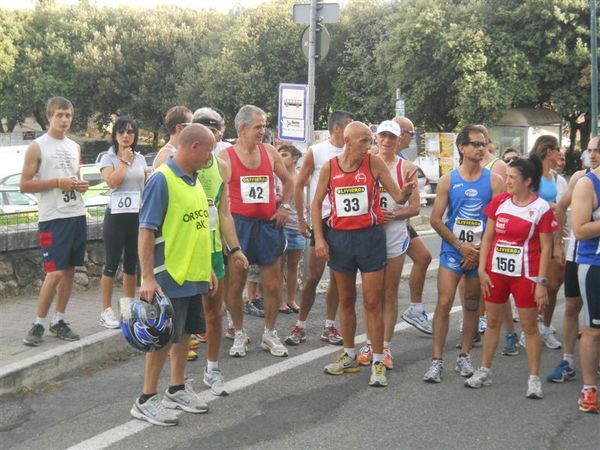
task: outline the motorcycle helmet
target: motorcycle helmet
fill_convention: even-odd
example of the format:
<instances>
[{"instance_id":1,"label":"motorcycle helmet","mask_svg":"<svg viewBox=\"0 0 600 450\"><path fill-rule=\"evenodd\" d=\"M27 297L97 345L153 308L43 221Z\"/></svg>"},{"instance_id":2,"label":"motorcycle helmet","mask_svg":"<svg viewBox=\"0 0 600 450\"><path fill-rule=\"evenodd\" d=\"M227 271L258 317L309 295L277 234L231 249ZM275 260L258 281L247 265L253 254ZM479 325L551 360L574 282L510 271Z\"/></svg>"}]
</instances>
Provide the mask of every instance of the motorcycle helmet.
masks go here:
<instances>
[{"instance_id":1,"label":"motorcycle helmet","mask_svg":"<svg viewBox=\"0 0 600 450\"><path fill-rule=\"evenodd\" d=\"M169 344L172 338L174 331L174 312L173 307L168 297L162 296L155 292L151 302L147 302L143 300L125 297L120 299L121 325L121 331L126 340L133 348L146 352L150 352L160 350Z\"/></svg>"}]
</instances>

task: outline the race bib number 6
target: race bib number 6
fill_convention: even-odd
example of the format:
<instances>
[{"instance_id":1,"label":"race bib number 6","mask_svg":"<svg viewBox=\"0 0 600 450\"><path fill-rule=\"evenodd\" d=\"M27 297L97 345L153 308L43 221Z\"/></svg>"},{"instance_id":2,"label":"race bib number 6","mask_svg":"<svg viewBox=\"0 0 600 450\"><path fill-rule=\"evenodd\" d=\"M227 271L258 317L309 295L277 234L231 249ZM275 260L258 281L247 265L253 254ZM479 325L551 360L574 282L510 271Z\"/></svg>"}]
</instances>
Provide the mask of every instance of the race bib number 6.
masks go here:
<instances>
[{"instance_id":1,"label":"race bib number 6","mask_svg":"<svg viewBox=\"0 0 600 450\"><path fill-rule=\"evenodd\" d=\"M514 277L520 277L522 272L523 251L523 247L506 245L500 244L496 244L493 255L492 266L492 272L503 275Z\"/></svg>"},{"instance_id":2,"label":"race bib number 6","mask_svg":"<svg viewBox=\"0 0 600 450\"><path fill-rule=\"evenodd\" d=\"M269 181L269 176L242 176L240 179L240 187L242 202L247 204L260 203L269 203L270 198Z\"/></svg>"},{"instance_id":3,"label":"race bib number 6","mask_svg":"<svg viewBox=\"0 0 600 450\"><path fill-rule=\"evenodd\" d=\"M335 200L336 212L338 217L344 217L359 216L368 212L368 201L367 186L353 186L351 187L339 187L335 189Z\"/></svg>"}]
</instances>

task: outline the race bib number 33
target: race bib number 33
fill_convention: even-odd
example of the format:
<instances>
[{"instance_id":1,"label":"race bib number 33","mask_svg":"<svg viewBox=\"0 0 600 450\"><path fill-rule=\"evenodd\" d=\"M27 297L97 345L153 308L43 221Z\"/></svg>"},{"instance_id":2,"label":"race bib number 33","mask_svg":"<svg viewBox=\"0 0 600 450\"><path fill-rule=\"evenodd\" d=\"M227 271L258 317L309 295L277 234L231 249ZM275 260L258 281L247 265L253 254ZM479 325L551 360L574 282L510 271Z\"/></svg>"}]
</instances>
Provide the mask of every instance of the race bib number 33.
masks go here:
<instances>
[{"instance_id":1,"label":"race bib number 33","mask_svg":"<svg viewBox=\"0 0 600 450\"><path fill-rule=\"evenodd\" d=\"M242 202L247 204L256 203L269 203L270 199L269 180L269 176L242 176L240 179L240 187Z\"/></svg>"},{"instance_id":2,"label":"race bib number 33","mask_svg":"<svg viewBox=\"0 0 600 450\"><path fill-rule=\"evenodd\" d=\"M523 251L523 247L506 245L500 244L496 244L493 255L492 266L492 272L513 277L520 277L522 272Z\"/></svg>"},{"instance_id":3,"label":"race bib number 33","mask_svg":"<svg viewBox=\"0 0 600 450\"><path fill-rule=\"evenodd\" d=\"M337 216L342 217L359 216L368 213L368 201L367 186L352 186L350 187L339 187L335 189L335 203Z\"/></svg>"}]
</instances>

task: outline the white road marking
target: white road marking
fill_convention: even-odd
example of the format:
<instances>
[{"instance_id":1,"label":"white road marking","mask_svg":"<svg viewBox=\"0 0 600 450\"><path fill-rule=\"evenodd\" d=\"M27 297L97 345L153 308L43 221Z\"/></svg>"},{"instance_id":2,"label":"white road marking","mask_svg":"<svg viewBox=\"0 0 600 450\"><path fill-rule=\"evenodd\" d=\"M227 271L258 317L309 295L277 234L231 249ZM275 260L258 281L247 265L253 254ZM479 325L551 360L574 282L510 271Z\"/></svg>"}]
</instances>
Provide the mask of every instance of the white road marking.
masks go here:
<instances>
[{"instance_id":1,"label":"white road marking","mask_svg":"<svg viewBox=\"0 0 600 450\"><path fill-rule=\"evenodd\" d=\"M282 361L229 381L225 385L227 390L231 393L243 389L294 368L330 354L340 352L341 347L327 345L291 358L287 358ZM139 420L130 420L130 421L108 430L69 448L66 450L98 450L106 448L143 430L153 426L152 424ZM210 393L210 389L197 394L203 402L209 403L220 399ZM396 323L395 332L411 328L407 322ZM355 337L355 342L357 346L366 342L366 333ZM461 306L454 306L450 312L452 314L461 310ZM433 313L428 316L433 319ZM179 416L182 411L178 411Z\"/></svg>"}]
</instances>

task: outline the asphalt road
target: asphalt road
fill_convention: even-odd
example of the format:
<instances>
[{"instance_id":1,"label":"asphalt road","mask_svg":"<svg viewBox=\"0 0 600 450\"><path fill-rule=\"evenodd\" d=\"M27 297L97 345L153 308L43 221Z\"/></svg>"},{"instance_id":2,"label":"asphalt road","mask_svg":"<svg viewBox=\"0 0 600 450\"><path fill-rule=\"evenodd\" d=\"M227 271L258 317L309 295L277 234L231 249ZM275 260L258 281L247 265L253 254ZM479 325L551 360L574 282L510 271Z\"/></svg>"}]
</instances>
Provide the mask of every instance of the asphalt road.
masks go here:
<instances>
[{"instance_id":1,"label":"asphalt road","mask_svg":"<svg viewBox=\"0 0 600 450\"><path fill-rule=\"evenodd\" d=\"M139 355L73 373L41 392L0 397L0 448L32 449L95 448L136 449L240 448L265 449L296 448L484 448L533 448L537 449L572 448L585 449L600 448L599 417L578 412L576 403L581 378L562 385L543 383L545 398L537 401L525 399L528 370L524 353L515 357L497 355L494 361L492 386L479 390L463 388L463 380L453 369L457 351L459 308L453 313L446 351L446 370L442 384L432 386L421 381L431 354L431 339L403 323L399 325L392 344L396 367L388 373L389 386L385 388L368 388L369 371L365 368L358 373L335 377L323 373L323 366L334 359L341 349L323 344L318 339L324 316L323 300L320 296L308 321L309 341L300 347L290 347L289 358L276 358L261 350L258 344L262 327L262 319L246 316L246 326L253 341L247 358L234 359L225 355L232 341L224 340L221 368L233 392L227 397L215 398L202 386L203 350L198 361L188 364L188 374L195 379L194 387L212 408L207 415L181 414L179 426L171 428L154 427L131 418L129 411L142 383L143 357ZM544 349L541 375L546 375L562 356L562 351ZM437 294L435 279L430 277L426 282L425 302L427 311L433 311ZM279 315L278 328L282 337L291 328L296 316ZM407 304L407 287L403 281L400 293L400 312ZM564 306L561 299L554 322L559 333ZM475 365L481 359L481 348L472 351ZM167 379L162 377L161 390L166 387ZM435 239L427 238L428 244L435 245ZM364 333L360 323L358 333Z\"/></svg>"}]
</instances>

